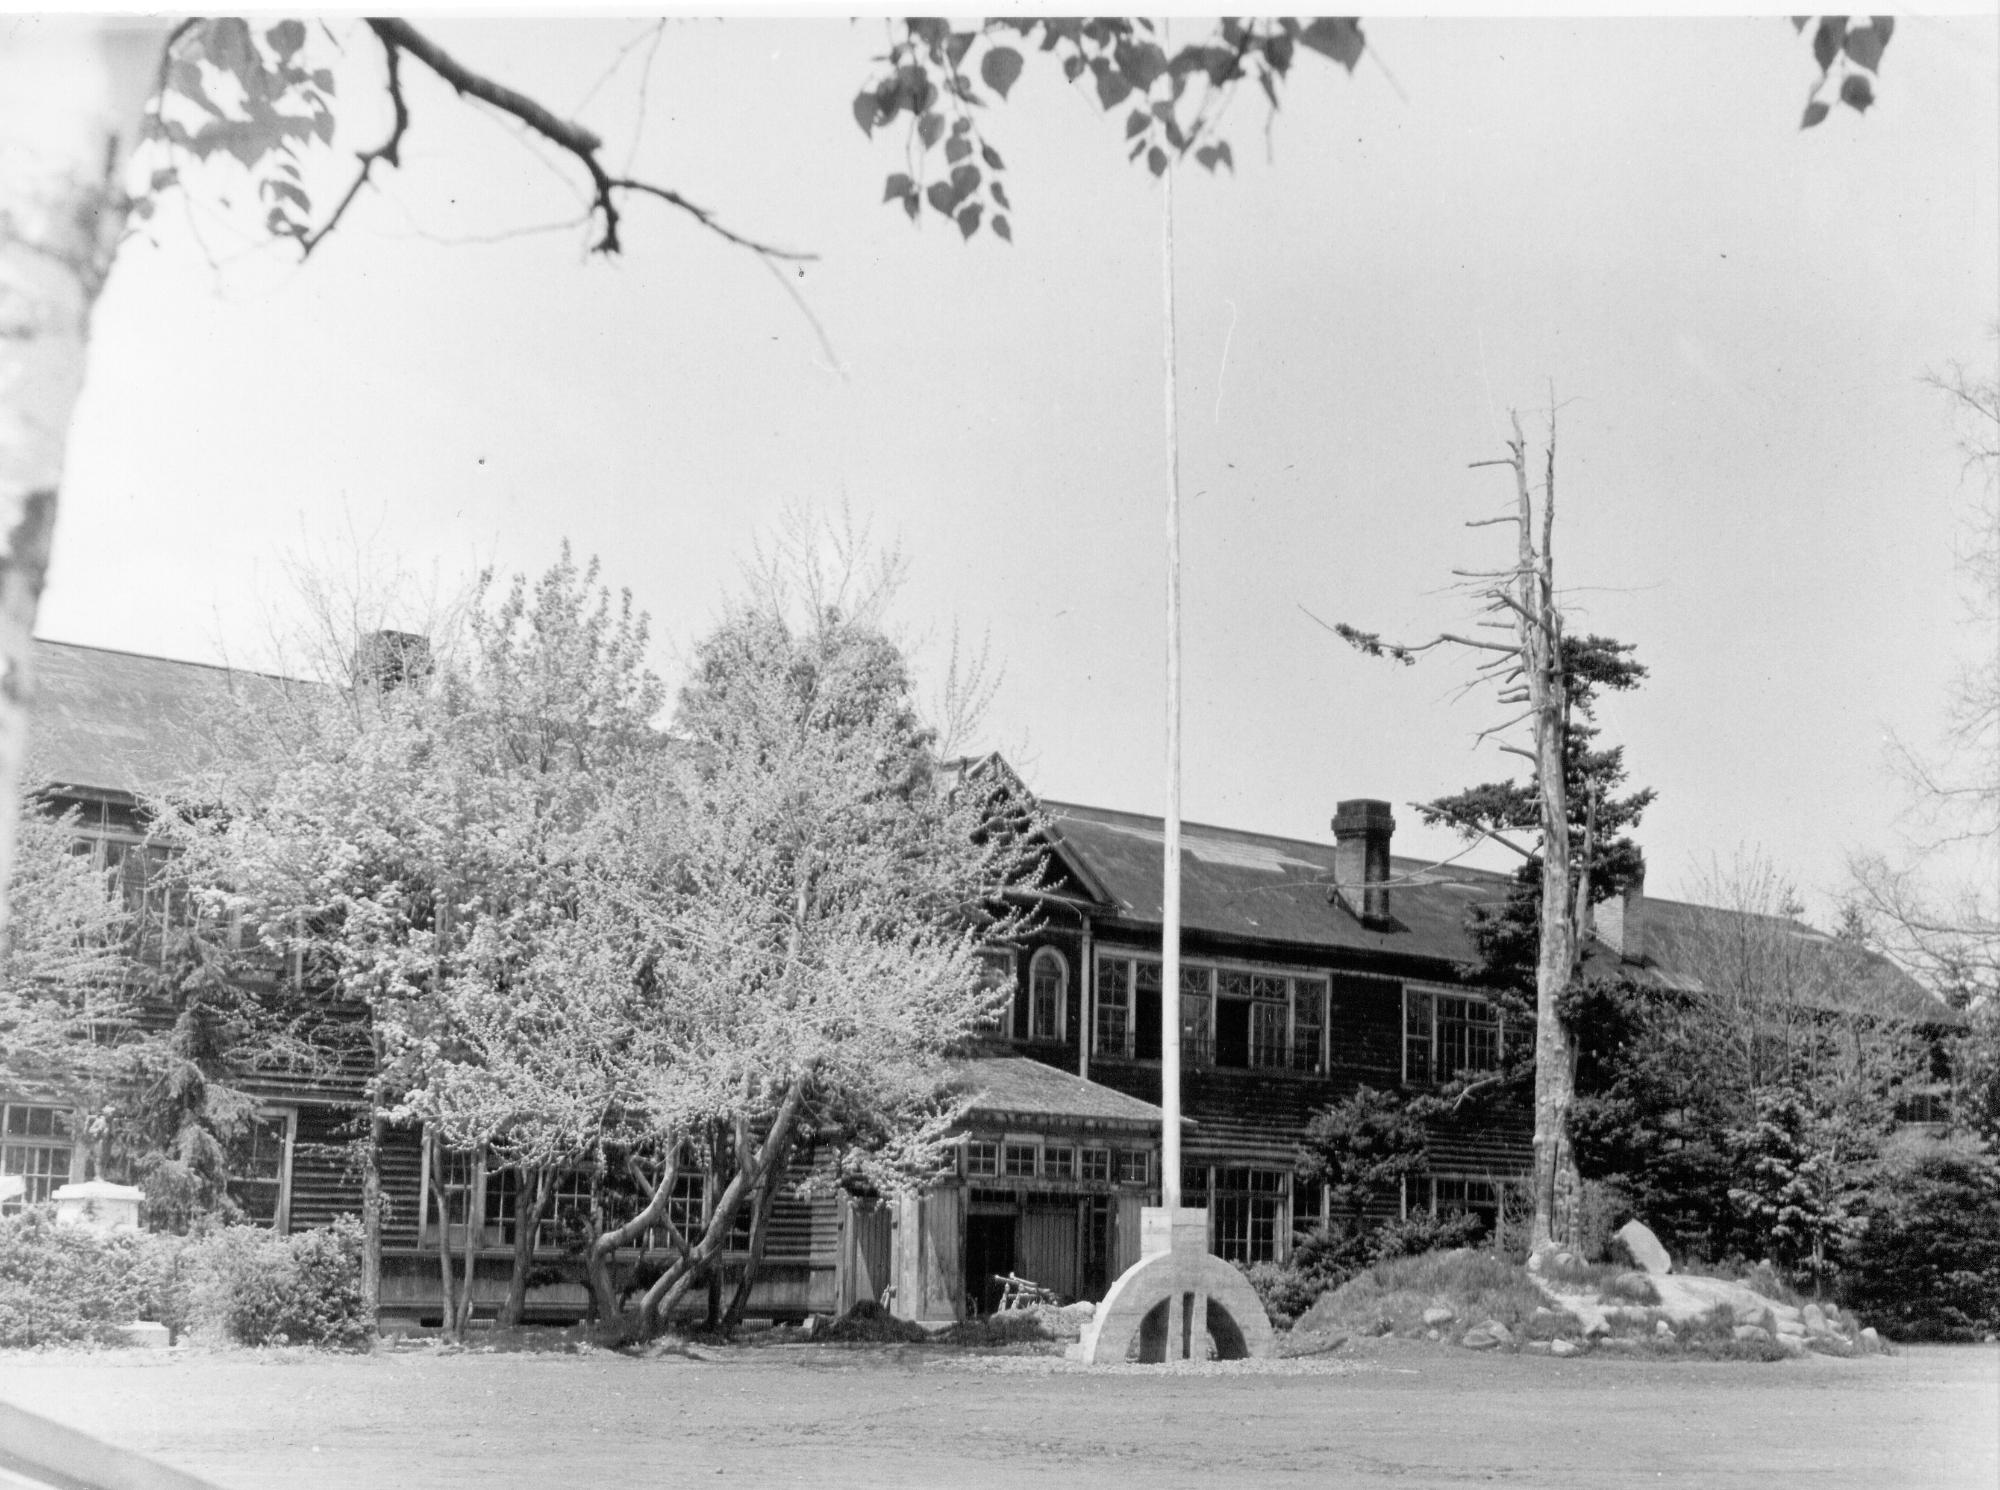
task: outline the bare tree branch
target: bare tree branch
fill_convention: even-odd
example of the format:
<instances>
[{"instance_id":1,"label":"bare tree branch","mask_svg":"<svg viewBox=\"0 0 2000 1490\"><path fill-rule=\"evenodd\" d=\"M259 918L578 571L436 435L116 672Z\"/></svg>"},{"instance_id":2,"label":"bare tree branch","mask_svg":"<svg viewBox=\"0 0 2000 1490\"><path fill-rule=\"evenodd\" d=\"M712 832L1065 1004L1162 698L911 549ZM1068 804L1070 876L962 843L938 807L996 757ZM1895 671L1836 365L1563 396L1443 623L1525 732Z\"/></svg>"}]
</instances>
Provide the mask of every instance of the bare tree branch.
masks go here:
<instances>
[{"instance_id":1,"label":"bare tree branch","mask_svg":"<svg viewBox=\"0 0 2000 1490\"><path fill-rule=\"evenodd\" d=\"M738 233L717 221L712 211L694 203L672 188L624 175L612 176L599 157L604 142L595 134L574 122L563 120L533 98L465 67L409 22L398 18L370 18L366 23L390 56L391 78L396 77L395 54L407 52L462 96L473 98L525 125L529 130L573 156L589 174L594 192L593 207L603 218L603 231L593 250L610 255L621 252L619 192L650 196L676 207L723 240L769 259L809 262L816 255L784 249Z\"/></svg>"}]
</instances>

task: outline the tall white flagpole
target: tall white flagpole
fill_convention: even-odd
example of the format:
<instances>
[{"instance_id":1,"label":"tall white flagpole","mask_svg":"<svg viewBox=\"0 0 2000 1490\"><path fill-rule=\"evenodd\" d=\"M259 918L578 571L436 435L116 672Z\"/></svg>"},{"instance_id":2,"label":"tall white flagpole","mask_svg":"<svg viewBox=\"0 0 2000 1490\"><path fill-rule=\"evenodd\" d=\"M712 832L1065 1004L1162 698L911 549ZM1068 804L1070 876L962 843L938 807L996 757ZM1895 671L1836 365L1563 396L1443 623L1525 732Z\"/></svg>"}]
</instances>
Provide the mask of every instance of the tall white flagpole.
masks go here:
<instances>
[{"instance_id":1,"label":"tall white flagpole","mask_svg":"<svg viewBox=\"0 0 2000 1490\"><path fill-rule=\"evenodd\" d=\"M1166 744L1167 806L1164 824L1164 875L1162 909L1162 985L1160 995L1161 1071L1163 1121L1161 1195L1163 1207L1171 1209L1181 1205L1180 996L1181 840L1181 685L1180 524L1174 274L1174 165L1170 162L1163 174L1163 283L1165 343L1165 410L1167 457L1167 605Z\"/></svg>"}]
</instances>

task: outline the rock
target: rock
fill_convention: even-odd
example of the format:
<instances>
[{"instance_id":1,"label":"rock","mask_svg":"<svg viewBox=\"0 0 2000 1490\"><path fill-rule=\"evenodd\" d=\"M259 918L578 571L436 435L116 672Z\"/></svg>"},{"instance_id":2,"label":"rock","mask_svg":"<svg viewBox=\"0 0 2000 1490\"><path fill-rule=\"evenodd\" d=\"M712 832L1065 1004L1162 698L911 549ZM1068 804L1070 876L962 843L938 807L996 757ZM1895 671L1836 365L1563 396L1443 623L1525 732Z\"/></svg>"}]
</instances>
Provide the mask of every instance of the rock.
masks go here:
<instances>
[{"instance_id":1,"label":"rock","mask_svg":"<svg viewBox=\"0 0 2000 1490\"><path fill-rule=\"evenodd\" d=\"M1827 1318L1824 1310L1816 1303L1808 1303L1802 1311L1802 1321L1808 1330L1823 1329L1827 1326Z\"/></svg>"},{"instance_id":2,"label":"rock","mask_svg":"<svg viewBox=\"0 0 2000 1490\"><path fill-rule=\"evenodd\" d=\"M1806 1333L1806 1326L1801 1320L1779 1316L1776 1320L1776 1334L1781 1338L1790 1338L1803 1339Z\"/></svg>"},{"instance_id":3,"label":"rock","mask_svg":"<svg viewBox=\"0 0 2000 1490\"><path fill-rule=\"evenodd\" d=\"M1577 1259L1574 1254L1568 1251L1562 1251L1555 1254L1554 1259L1555 1265L1562 1268L1568 1268L1576 1265Z\"/></svg>"},{"instance_id":4,"label":"rock","mask_svg":"<svg viewBox=\"0 0 2000 1490\"><path fill-rule=\"evenodd\" d=\"M1496 1319L1490 1318L1481 1322L1477 1328L1491 1334L1501 1343L1511 1343L1514 1335L1507 1325Z\"/></svg>"},{"instance_id":5,"label":"rock","mask_svg":"<svg viewBox=\"0 0 2000 1490\"><path fill-rule=\"evenodd\" d=\"M1857 1338L1857 1343L1864 1352L1871 1354L1880 1352L1885 1348L1878 1332L1872 1327L1868 1327L1861 1330Z\"/></svg>"},{"instance_id":6,"label":"rock","mask_svg":"<svg viewBox=\"0 0 2000 1490\"><path fill-rule=\"evenodd\" d=\"M135 1322L117 1327L125 1345L138 1348L165 1349L170 1345L170 1330L165 1324L152 1322Z\"/></svg>"},{"instance_id":7,"label":"rock","mask_svg":"<svg viewBox=\"0 0 2000 1490\"><path fill-rule=\"evenodd\" d=\"M1661 1319L1656 1322L1654 1331L1656 1338L1672 1339L1674 1335L1673 1326L1665 1319Z\"/></svg>"},{"instance_id":8,"label":"rock","mask_svg":"<svg viewBox=\"0 0 2000 1490\"><path fill-rule=\"evenodd\" d=\"M1534 1251L1528 1259L1526 1266L1529 1272L1538 1274L1542 1272L1551 1254L1544 1248Z\"/></svg>"},{"instance_id":9,"label":"rock","mask_svg":"<svg viewBox=\"0 0 2000 1490\"><path fill-rule=\"evenodd\" d=\"M1557 1325L1562 1322L1565 1316L1560 1312L1544 1306L1536 1309L1531 1317L1531 1325L1544 1327Z\"/></svg>"},{"instance_id":10,"label":"rock","mask_svg":"<svg viewBox=\"0 0 2000 1490\"><path fill-rule=\"evenodd\" d=\"M1601 1315L1585 1324L1583 1332L1586 1339L1610 1335L1610 1327L1606 1319Z\"/></svg>"},{"instance_id":11,"label":"rock","mask_svg":"<svg viewBox=\"0 0 2000 1490\"><path fill-rule=\"evenodd\" d=\"M1671 1272L1672 1266L1670 1256L1655 1234L1642 1223L1635 1219L1626 1223L1616 1234L1618 1240L1623 1243L1639 1266L1648 1274L1665 1275Z\"/></svg>"},{"instance_id":12,"label":"rock","mask_svg":"<svg viewBox=\"0 0 2000 1490\"><path fill-rule=\"evenodd\" d=\"M1579 1353L1580 1347L1568 1340L1559 1338L1551 1342L1549 1349L1553 1356L1565 1358L1573 1356Z\"/></svg>"},{"instance_id":13,"label":"rock","mask_svg":"<svg viewBox=\"0 0 2000 1490\"><path fill-rule=\"evenodd\" d=\"M1445 1305L1433 1305L1425 1310L1422 1315L1422 1322L1428 1327L1438 1327L1451 1322L1455 1319L1455 1311Z\"/></svg>"},{"instance_id":14,"label":"rock","mask_svg":"<svg viewBox=\"0 0 2000 1490\"><path fill-rule=\"evenodd\" d=\"M1528 1352L1538 1354L1550 1354L1552 1349L1551 1343L1547 1341L1528 1341L1523 1348Z\"/></svg>"},{"instance_id":15,"label":"rock","mask_svg":"<svg viewBox=\"0 0 2000 1490\"><path fill-rule=\"evenodd\" d=\"M1433 1342L1441 1340L1441 1332L1436 1328L1431 1328L1426 1333L1426 1339Z\"/></svg>"},{"instance_id":16,"label":"rock","mask_svg":"<svg viewBox=\"0 0 2000 1490\"><path fill-rule=\"evenodd\" d=\"M1464 1348L1475 1350L1489 1350L1497 1348L1501 1343L1500 1339L1482 1327L1475 1327L1463 1336L1460 1343Z\"/></svg>"},{"instance_id":17,"label":"rock","mask_svg":"<svg viewBox=\"0 0 2000 1490\"><path fill-rule=\"evenodd\" d=\"M1740 1341L1771 1341L1773 1337L1770 1331L1758 1325L1740 1324L1733 1328L1733 1337Z\"/></svg>"}]
</instances>

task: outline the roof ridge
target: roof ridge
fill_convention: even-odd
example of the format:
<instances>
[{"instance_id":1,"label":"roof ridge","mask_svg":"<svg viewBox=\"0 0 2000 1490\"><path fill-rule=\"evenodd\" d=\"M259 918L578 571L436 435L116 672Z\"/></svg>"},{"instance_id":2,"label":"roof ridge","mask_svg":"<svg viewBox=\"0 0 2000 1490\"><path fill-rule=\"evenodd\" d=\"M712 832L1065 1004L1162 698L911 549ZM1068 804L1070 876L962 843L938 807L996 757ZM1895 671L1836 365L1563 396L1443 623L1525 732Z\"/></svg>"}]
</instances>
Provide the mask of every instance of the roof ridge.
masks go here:
<instances>
[{"instance_id":1,"label":"roof ridge","mask_svg":"<svg viewBox=\"0 0 2000 1490\"><path fill-rule=\"evenodd\" d=\"M36 635L31 640L39 645L82 651L88 651L181 667L196 668L233 675L253 676L288 683L311 684L312 680L286 674L222 663L200 661L95 644L70 641Z\"/></svg>"}]
</instances>

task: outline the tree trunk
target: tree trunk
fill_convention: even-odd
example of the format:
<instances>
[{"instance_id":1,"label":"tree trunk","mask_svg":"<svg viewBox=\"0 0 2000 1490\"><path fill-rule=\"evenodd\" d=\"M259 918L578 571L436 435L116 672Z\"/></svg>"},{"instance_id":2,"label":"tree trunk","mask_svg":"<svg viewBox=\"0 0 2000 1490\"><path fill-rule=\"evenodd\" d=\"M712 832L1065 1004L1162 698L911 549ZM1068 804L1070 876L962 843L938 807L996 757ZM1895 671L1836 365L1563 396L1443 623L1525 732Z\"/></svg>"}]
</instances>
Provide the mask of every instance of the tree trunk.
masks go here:
<instances>
[{"instance_id":1,"label":"tree trunk","mask_svg":"<svg viewBox=\"0 0 2000 1490\"><path fill-rule=\"evenodd\" d=\"M753 1287L759 1272L767 1238L769 1222L784 1170L789 1159L790 1147L789 1142L765 1171L754 1199L752 1226L747 1253L732 1298L719 1323L724 1336L733 1335L740 1325Z\"/></svg>"},{"instance_id":2,"label":"tree trunk","mask_svg":"<svg viewBox=\"0 0 2000 1490\"><path fill-rule=\"evenodd\" d=\"M633 1218L621 1226L602 1231L591 1243L584 1257L585 1280L601 1322L608 1326L617 1320L619 1313L617 1295L610 1276L610 1261L614 1252L655 1225L663 1213L673 1185L677 1166L671 1156L664 1165L658 1182L651 1187L647 1203ZM628 1169L643 1188L644 1180L635 1161L628 1161ZM678 1150L669 1148L670 1156Z\"/></svg>"},{"instance_id":3,"label":"tree trunk","mask_svg":"<svg viewBox=\"0 0 2000 1490\"><path fill-rule=\"evenodd\" d=\"M804 1078L792 1082L772 1120L771 1128L761 1148L752 1151L746 1135L740 1144L738 1168L713 1212L700 1242L662 1273L642 1298L636 1323L641 1334L654 1334L687 1292L702 1268L711 1264L721 1253L746 1195L770 1170L777 1153L789 1145L791 1132L804 1096Z\"/></svg>"},{"instance_id":4,"label":"tree trunk","mask_svg":"<svg viewBox=\"0 0 2000 1490\"><path fill-rule=\"evenodd\" d=\"M1519 542L1515 619L1534 732L1534 757L1540 807L1542 884L1537 976L1531 1249L1574 1245L1580 1185L1566 1127L1574 1093L1574 1052L1560 1009L1572 976L1576 947L1570 879L1569 824L1565 774L1563 726L1566 698L1561 641L1561 617L1554 598L1552 551L1555 441L1550 433L1539 548L1525 460L1525 441L1516 415L1511 449L1517 482Z\"/></svg>"},{"instance_id":5,"label":"tree trunk","mask_svg":"<svg viewBox=\"0 0 2000 1490\"><path fill-rule=\"evenodd\" d=\"M83 383L90 316L124 231L130 204L120 180L152 91L169 26L165 21L118 18L43 17L14 19L0 53L0 536L0 801L15 802L22 784L32 689L30 644L50 557L69 426ZM13 812L0 813L0 932L4 930L16 830Z\"/></svg>"},{"instance_id":6,"label":"tree trunk","mask_svg":"<svg viewBox=\"0 0 2000 1490\"><path fill-rule=\"evenodd\" d=\"M517 1328L522 1322L529 1275L533 1267L537 1232L554 1190L554 1171L545 1168L521 1169L515 1201L513 1253L508 1292L496 1322L500 1328Z\"/></svg>"},{"instance_id":7,"label":"tree trunk","mask_svg":"<svg viewBox=\"0 0 2000 1490\"><path fill-rule=\"evenodd\" d=\"M440 1326L448 1339L458 1339L452 1252L450 1242L450 1210L445 1188L446 1164L443 1144L434 1138L429 1144L430 1189L437 1219L437 1257L440 1269L441 1301Z\"/></svg>"},{"instance_id":8,"label":"tree trunk","mask_svg":"<svg viewBox=\"0 0 2000 1490\"><path fill-rule=\"evenodd\" d=\"M372 1325L379 1327L382 1250L383 1195L381 1182L380 1155L386 1132L386 1124L380 1108L371 1101L368 1133L363 1154L362 1177L362 1224L363 1228L362 1285L364 1307Z\"/></svg>"}]
</instances>

